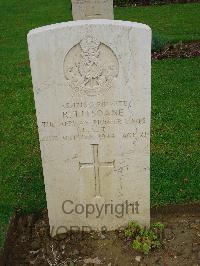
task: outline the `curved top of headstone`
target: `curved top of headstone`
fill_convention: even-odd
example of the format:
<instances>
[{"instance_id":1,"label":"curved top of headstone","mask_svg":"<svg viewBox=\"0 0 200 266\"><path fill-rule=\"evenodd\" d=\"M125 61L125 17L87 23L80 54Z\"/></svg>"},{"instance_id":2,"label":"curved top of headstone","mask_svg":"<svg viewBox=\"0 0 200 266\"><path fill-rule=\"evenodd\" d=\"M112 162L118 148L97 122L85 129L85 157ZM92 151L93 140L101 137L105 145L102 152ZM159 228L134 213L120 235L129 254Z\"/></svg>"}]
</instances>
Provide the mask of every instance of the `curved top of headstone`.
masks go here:
<instances>
[{"instance_id":1,"label":"curved top of headstone","mask_svg":"<svg viewBox=\"0 0 200 266\"><path fill-rule=\"evenodd\" d=\"M126 21L117 20L99 19L94 19L92 20L85 20L73 21L58 23L40 27L30 30L27 36L29 38L31 35L40 33L41 32L46 31L50 31L60 29L67 27L77 27L84 26L89 25L87 26L94 25L101 26L103 27L107 25L110 25L118 27L121 26L135 28L141 29L145 29L149 31L151 31L151 29L148 25L141 23Z\"/></svg>"}]
</instances>

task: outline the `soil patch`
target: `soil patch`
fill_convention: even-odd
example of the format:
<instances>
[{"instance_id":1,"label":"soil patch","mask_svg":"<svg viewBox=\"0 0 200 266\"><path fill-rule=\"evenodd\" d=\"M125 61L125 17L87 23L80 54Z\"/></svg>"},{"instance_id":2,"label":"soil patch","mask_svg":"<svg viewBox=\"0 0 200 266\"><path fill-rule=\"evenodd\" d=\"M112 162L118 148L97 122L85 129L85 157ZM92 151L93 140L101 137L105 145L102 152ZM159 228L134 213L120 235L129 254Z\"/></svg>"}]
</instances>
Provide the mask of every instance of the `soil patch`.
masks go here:
<instances>
[{"instance_id":1,"label":"soil patch","mask_svg":"<svg viewBox=\"0 0 200 266\"><path fill-rule=\"evenodd\" d=\"M130 7L141 6L158 5L175 4L195 3L197 3L200 1L198 0L152 0L154 1L150 0L114 0L114 7Z\"/></svg>"},{"instance_id":2,"label":"soil patch","mask_svg":"<svg viewBox=\"0 0 200 266\"><path fill-rule=\"evenodd\" d=\"M175 44L171 44L166 47L163 51L155 52L152 53L152 59L157 59L176 58L188 58L199 57L200 55L200 41L195 41L197 42L192 42L184 43L180 42Z\"/></svg>"},{"instance_id":3,"label":"soil patch","mask_svg":"<svg viewBox=\"0 0 200 266\"><path fill-rule=\"evenodd\" d=\"M110 266L133 265L199 265L200 257L200 204L181 206L152 209L152 221L159 221L163 222L165 226L165 230L163 234L163 247L158 250L152 251L149 255L145 255L132 249L124 236L123 231L107 232L95 233L97 232L71 232L52 239L49 234L49 230L47 210L40 214L33 214L24 216L16 215L11 224L8 237L6 243L4 255L4 260L1 265L13 266L32 265L40 265L44 266L49 265L67 266L80 265L106 265Z\"/></svg>"}]
</instances>

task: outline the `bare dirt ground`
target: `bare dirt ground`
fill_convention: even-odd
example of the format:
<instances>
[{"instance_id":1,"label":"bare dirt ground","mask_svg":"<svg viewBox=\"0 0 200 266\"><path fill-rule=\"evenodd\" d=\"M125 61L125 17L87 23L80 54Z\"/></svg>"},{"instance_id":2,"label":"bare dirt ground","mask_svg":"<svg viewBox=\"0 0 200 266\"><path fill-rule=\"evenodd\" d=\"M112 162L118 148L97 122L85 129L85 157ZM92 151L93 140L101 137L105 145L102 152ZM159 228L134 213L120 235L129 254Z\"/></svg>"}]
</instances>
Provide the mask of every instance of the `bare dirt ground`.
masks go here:
<instances>
[{"instance_id":1,"label":"bare dirt ground","mask_svg":"<svg viewBox=\"0 0 200 266\"><path fill-rule=\"evenodd\" d=\"M34 214L25 216L17 215L11 222L7 240L5 245L4 256L0 265L13 266L36 265L44 266L49 265L55 266L96 265L118 266L133 265L160 265L165 266L182 265L180 266L188 265L195 266L200 265L200 205L195 204L184 206L171 206L152 211L152 221L162 221L166 227L163 236L163 248L152 251L149 255L145 255L132 249L124 237L124 233L119 231L113 232L92 233L70 232L53 239L49 236L49 230L47 210L40 214Z\"/></svg>"},{"instance_id":2,"label":"bare dirt ground","mask_svg":"<svg viewBox=\"0 0 200 266\"><path fill-rule=\"evenodd\" d=\"M158 5L174 4L189 3L195 3L200 1L198 0L159 0L155 1L147 0L128 0L124 1L114 0L114 6L117 7L128 7L133 6L131 7L140 6Z\"/></svg>"},{"instance_id":3,"label":"bare dirt ground","mask_svg":"<svg viewBox=\"0 0 200 266\"><path fill-rule=\"evenodd\" d=\"M155 52L152 53L152 59L157 59L176 58L188 58L199 57L200 55L200 41L194 41L196 42L191 42L185 43L179 42L179 43L167 45L165 49L163 51Z\"/></svg>"}]
</instances>

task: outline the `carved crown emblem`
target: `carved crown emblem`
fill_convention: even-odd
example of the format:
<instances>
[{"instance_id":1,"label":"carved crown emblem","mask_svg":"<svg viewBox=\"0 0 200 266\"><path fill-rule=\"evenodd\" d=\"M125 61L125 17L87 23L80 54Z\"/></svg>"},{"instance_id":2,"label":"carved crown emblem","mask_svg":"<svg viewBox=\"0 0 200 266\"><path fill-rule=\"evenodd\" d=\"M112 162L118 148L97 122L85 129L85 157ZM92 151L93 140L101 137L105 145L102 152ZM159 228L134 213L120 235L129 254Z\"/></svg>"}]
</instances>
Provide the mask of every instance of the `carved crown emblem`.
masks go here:
<instances>
[{"instance_id":1,"label":"carved crown emblem","mask_svg":"<svg viewBox=\"0 0 200 266\"><path fill-rule=\"evenodd\" d=\"M103 93L108 90L112 88L114 79L118 76L119 67L117 58L113 51L107 46L99 41L95 37L89 36L80 41L81 42L71 48L71 50L66 54L64 62L64 74L66 79L69 83L70 87L77 93L84 94L88 96L95 96Z\"/></svg>"},{"instance_id":2,"label":"carved crown emblem","mask_svg":"<svg viewBox=\"0 0 200 266\"><path fill-rule=\"evenodd\" d=\"M99 49L100 43L97 39L90 37L83 39L80 43L81 49L82 47L83 52L93 51L97 51Z\"/></svg>"}]
</instances>

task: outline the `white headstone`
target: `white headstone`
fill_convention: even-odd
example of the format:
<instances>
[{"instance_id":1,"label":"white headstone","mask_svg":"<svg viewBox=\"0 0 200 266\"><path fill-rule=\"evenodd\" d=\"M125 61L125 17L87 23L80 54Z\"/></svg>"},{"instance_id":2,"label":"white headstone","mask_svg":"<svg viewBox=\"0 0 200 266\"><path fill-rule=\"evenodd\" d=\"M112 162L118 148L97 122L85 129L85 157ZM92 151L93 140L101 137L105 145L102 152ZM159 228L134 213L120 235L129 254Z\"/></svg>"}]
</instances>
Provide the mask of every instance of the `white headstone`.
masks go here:
<instances>
[{"instance_id":1,"label":"white headstone","mask_svg":"<svg viewBox=\"0 0 200 266\"><path fill-rule=\"evenodd\" d=\"M131 220L135 220L144 225L149 225L150 219L150 117L151 91L150 87L151 79L151 31L148 26L136 23L106 20L91 20L63 23L39 28L31 31L28 35L28 40L37 117L48 210L51 229L53 235L69 230L74 226L82 227L87 226L99 231L104 226L109 230L115 229L126 224Z\"/></svg>"},{"instance_id":2,"label":"white headstone","mask_svg":"<svg viewBox=\"0 0 200 266\"><path fill-rule=\"evenodd\" d=\"M79 20L98 19L114 19L113 8L113 0L72 0L72 9L73 19L75 20Z\"/></svg>"}]
</instances>

